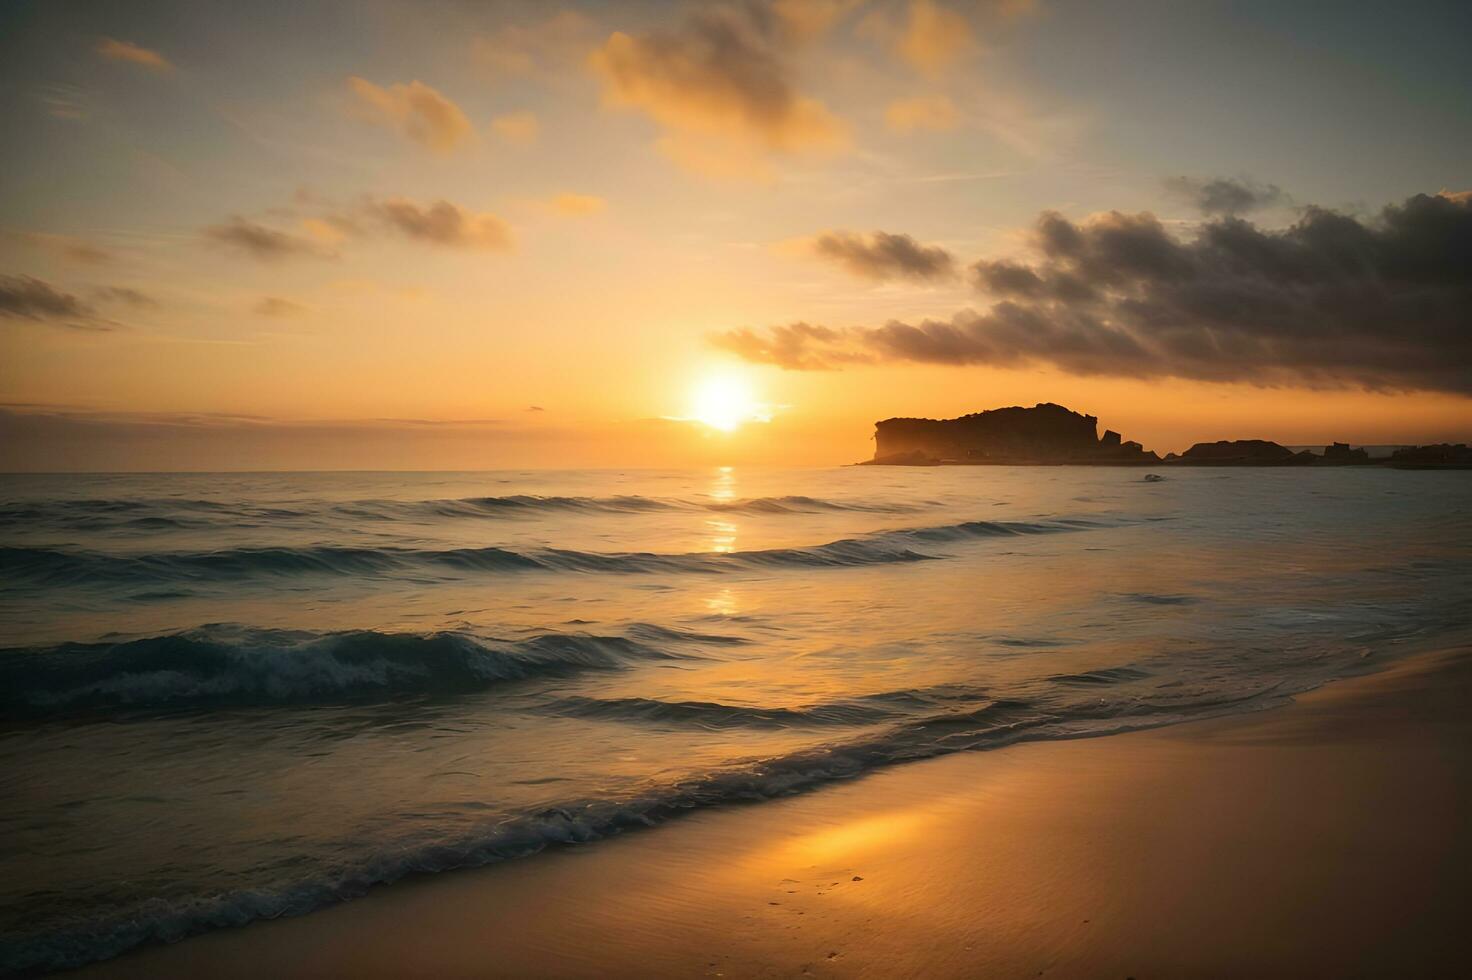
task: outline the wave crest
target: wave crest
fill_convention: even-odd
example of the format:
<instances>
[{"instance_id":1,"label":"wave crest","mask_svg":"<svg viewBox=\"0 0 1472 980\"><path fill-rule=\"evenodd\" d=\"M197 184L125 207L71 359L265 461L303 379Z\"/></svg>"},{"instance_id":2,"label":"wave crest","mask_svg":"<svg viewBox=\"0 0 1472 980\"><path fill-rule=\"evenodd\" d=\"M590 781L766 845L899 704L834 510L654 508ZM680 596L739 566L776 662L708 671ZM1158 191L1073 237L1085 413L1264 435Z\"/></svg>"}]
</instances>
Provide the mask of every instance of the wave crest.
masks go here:
<instances>
[{"instance_id":1,"label":"wave crest","mask_svg":"<svg viewBox=\"0 0 1472 980\"><path fill-rule=\"evenodd\" d=\"M376 575L444 569L481 572L714 573L735 569L830 568L926 561L942 557L916 548L987 538L1075 531L1110 526L1097 521L1059 520L1046 522L1005 522L981 521L881 532L812 546L717 553L605 553L549 548L515 550L495 546L452 549L332 546L232 548L209 552L163 552L132 555L31 547L0 547L0 578L21 585L52 587L98 583L212 582L293 575Z\"/></svg>"},{"instance_id":2,"label":"wave crest","mask_svg":"<svg viewBox=\"0 0 1472 980\"><path fill-rule=\"evenodd\" d=\"M325 632L267 629L217 624L177 633L116 642L66 643L49 647L0 650L0 703L9 715L51 717L113 709L136 710L334 702L367 697L464 694L502 682L596 670L613 670L643 662L682 659L686 656L624 636L553 632L517 640L488 639L467 632L399 633L368 630Z\"/></svg>"}]
</instances>

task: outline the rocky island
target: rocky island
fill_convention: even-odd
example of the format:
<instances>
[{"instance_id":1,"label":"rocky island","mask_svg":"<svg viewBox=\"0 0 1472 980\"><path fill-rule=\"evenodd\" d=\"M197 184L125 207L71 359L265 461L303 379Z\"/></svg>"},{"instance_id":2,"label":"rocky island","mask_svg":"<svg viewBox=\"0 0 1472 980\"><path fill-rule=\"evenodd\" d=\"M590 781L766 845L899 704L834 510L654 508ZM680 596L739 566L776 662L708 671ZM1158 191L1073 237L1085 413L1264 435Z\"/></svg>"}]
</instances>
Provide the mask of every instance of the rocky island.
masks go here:
<instances>
[{"instance_id":1,"label":"rocky island","mask_svg":"<svg viewBox=\"0 0 1472 980\"><path fill-rule=\"evenodd\" d=\"M1160 462L1160 456L1144 450L1138 442L1124 442L1118 432L1108 431L1099 437L1096 417L1079 414L1057 404L1043 403L1032 408L1014 407L994 409L947 420L892 418L876 423L874 464L922 465L943 463L964 464L1143 464Z\"/></svg>"},{"instance_id":2,"label":"rocky island","mask_svg":"<svg viewBox=\"0 0 1472 980\"><path fill-rule=\"evenodd\" d=\"M875 423L875 456L859 465L1081 465L1302 466L1387 465L1400 468L1472 469L1472 449L1463 443L1397 449L1388 458L1372 459L1367 451L1339 442L1326 446L1322 454L1306 450L1295 451L1272 441L1253 439L1197 443L1182 454L1171 453L1163 458L1109 429L1099 436L1097 419L1052 403L1041 403L1031 408L1017 406L988 410L951 419L891 418Z\"/></svg>"}]
</instances>

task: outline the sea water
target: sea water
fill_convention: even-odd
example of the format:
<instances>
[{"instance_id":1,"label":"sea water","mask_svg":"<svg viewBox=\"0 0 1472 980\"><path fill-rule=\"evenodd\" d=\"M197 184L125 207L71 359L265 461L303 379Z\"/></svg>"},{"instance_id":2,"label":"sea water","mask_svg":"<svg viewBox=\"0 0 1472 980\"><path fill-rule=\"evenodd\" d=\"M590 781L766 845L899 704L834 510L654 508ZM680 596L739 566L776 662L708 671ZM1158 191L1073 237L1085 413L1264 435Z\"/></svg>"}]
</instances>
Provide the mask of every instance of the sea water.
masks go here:
<instances>
[{"instance_id":1,"label":"sea water","mask_svg":"<svg viewBox=\"0 0 1472 980\"><path fill-rule=\"evenodd\" d=\"M791 794L914 759L1042 739L1096 736L1273 705L1334 678L1375 669L1396 656L1466 642L1472 621L1472 474L1368 469L1160 469L1161 481L1136 468L857 467L828 470L5 476L0 489L0 970L47 970L106 957L138 944L265 917L303 913L404 876L496 862L659 823L689 810Z\"/></svg>"}]
</instances>

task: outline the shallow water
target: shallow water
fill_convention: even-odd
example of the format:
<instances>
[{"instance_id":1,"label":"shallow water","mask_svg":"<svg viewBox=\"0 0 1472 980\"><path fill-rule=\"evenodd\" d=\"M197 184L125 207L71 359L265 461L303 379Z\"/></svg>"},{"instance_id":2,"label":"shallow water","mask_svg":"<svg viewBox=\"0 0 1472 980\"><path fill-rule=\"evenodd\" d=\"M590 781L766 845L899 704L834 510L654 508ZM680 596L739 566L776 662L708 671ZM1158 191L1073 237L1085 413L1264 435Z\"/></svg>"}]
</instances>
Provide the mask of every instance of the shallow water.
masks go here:
<instances>
[{"instance_id":1,"label":"shallow water","mask_svg":"<svg viewBox=\"0 0 1472 980\"><path fill-rule=\"evenodd\" d=\"M1472 478L1453 472L1167 469L1158 483L1137 469L976 467L529 473L29 476L0 478L0 968L54 968L108 956L143 941L318 907L403 875L527 855L551 842L591 840L697 807L781 795L905 760L1032 739L1099 735L1226 711L1252 710L1401 654L1466 640L1472 573Z\"/></svg>"}]
</instances>

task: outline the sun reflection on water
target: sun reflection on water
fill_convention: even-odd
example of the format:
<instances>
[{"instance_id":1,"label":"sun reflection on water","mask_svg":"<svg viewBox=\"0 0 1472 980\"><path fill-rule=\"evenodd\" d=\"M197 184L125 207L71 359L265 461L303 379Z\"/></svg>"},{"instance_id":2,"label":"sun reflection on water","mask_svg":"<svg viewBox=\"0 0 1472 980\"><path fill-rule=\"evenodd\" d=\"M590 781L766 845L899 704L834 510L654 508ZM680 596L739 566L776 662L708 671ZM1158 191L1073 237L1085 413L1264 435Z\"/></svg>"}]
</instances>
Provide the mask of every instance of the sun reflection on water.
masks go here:
<instances>
[{"instance_id":1,"label":"sun reflection on water","mask_svg":"<svg viewBox=\"0 0 1472 980\"><path fill-rule=\"evenodd\" d=\"M735 616L739 611L739 603L737 597L730 588L723 588L711 596L705 599L705 604L710 614L718 616Z\"/></svg>"},{"instance_id":2,"label":"sun reflection on water","mask_svg":"<svg viewBox=\"0 0 1472 980\"><path fill-rule=\"evenodd\" d=\"M722 466L717 468L712 482L711 497L718 502L727 503L735 499L736 482L734 468L730 466Z\"/></svg>"},{"instance_id":3,"label":"sun reflection on water","mask_svg":"<svg viewBox=\"0 0 1472 980\"><path fill-rule=\"evenodd\" d=\"M711 530L712 536L710 550L717 553L729 553L736 550L736 536L737 528L735 524L724 520L712 519L705 522Z\"/></svg>"}]
</instances>

